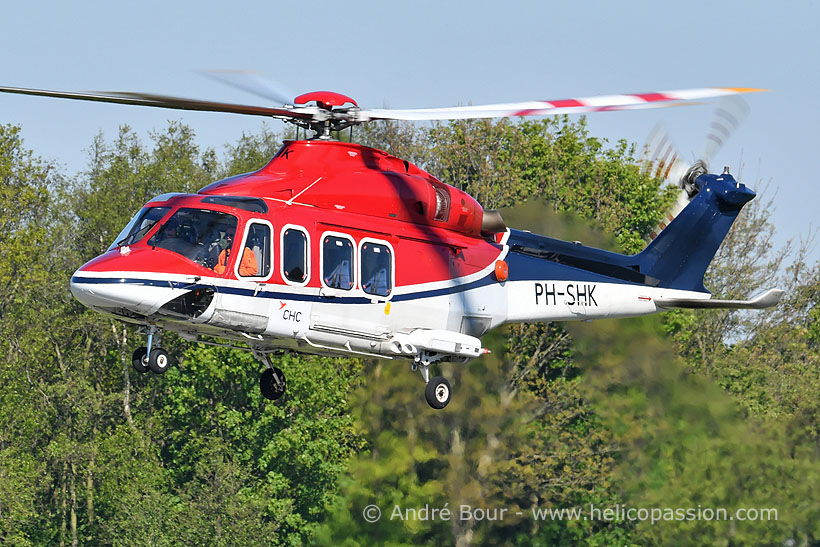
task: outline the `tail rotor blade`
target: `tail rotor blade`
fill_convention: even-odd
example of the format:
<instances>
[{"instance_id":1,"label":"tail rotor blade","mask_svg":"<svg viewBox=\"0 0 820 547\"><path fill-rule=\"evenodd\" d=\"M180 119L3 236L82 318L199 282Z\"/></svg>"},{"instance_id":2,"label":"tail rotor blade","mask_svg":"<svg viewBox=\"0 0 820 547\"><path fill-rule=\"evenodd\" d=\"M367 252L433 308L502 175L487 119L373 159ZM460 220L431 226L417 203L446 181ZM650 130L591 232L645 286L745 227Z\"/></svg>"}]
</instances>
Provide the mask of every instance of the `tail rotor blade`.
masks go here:
<instances>
[{"instance_id":1,"label":"tail rotor blade","mask_svg":"<svg viewBox=\"0 0 820 547\"><path fill-rule=\"evenodd\" d=\"M690 200L690 194L682 184L685 175L691 166L683 161L669 133L660 122L650 132L645 149L646 153L643 170L645 174L663 181L670 181L682 188L674 203L670 207L659 223L650 233L650 239L655 239L676 217L688 204Z\"/></svg>"},{"instance_id":2,"label":"tail rotor blade","mask_svg":"<svg viewBox=\"0 0 820 547\"><path fill-rule=\"evenodd\" d=\"M702 159L707 166L714 156L722 147L748 115L750 110L745 100L739 95L723 96L719 101L705 142Z\"/></svg>"},{"instance_id":3,"label":"tail rotor blade","mask_svg":"<svg viewBox=\"0 0 820 547\"><path fill-rule=\"evenodd\" d=\"M697 192L694 182L695 178L708 170L708 164L712 158L722 147L748 115L750 110L746 102L738 95L728 95L720 98L713 119L706 137L702 158L693 164L682 161L667 131L660 125L655 125L647 141L644 173L664 181L668 180L683 188L678 197L657 227L650 233L652 240L682 211Z\"/></svg>"},{"instance_id":4,"label":"tail rotor blade","mask_svg":"<svg viewBox=\"0 0 820 547\"><path fill-rule=\"evenodd\" d=\"M663 125L657 124L651 131L646 144L643 172L654 178L658 178L664 181L669 180L677 181L685 173L689 166L682 160L670 135Z\"/></svg>"}]
</instances>

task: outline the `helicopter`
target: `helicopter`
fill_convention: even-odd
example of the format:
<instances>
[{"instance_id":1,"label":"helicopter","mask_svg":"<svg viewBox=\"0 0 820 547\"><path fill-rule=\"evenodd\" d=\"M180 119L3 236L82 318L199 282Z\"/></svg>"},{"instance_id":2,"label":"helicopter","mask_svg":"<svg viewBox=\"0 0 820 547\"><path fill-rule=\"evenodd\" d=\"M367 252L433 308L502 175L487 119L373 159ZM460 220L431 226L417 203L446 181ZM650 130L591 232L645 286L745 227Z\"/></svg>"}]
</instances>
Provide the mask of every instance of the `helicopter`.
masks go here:
<instances>
[{"instance_id":1,"label":"helicopter","mask_svg":"<svg viewBox=\"0 0 820 547\"><path fill-rule=\"evenodd\" d=\"M431 408L442 409L451 401L452 389L446 377L430 377L430 365L441 361L465 363L487 353L480 336L506 323L642 316L677 308L765 308L777 304L784 292L773 288L749 300L715 300L702 282L706 270L742 207L756 195L727 171L710 175L701 161L680 175L681 209L638 255L625 255L507 227L498 211L484 209L473 197L410 163L381 150L332 139L332 133L375 120L438 120L534 116L643 109L691 103L759 90L747 88L707 88L544 101L421 109L363 109L351 97L332 91L314 91L288 100L275 86L223 74L216 76L229 84L283 104L279 107L254 106L133 92L69 92L0 86L2 92L165 108L266 116L290 122L305 131L305 139L286 140L274 157L259 170L214 182L194 194L172 193L153 197L131 220L103 254L82 265L69 280L73 296L90 309L145 328L147 344L134 350L132 363L137 372L165 373L171 365L169 354L155 343L162 330L173 331L187 341L247 349L266 367L259 380L262 396L277 401L286 392L286 377L274 359L285 352L406 360L425 380L425 397Z\"/></svg>"}]
</instances>

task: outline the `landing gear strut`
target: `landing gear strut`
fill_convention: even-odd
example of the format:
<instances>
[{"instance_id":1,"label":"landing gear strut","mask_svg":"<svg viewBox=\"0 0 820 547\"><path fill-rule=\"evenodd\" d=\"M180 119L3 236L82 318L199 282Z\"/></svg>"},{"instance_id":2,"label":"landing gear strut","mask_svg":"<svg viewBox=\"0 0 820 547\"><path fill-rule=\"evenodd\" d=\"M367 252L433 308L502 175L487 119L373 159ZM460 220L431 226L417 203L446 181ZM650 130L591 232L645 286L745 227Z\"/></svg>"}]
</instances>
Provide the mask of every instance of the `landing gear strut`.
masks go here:
<instances>
[{"instance_id":1,"label":"landing gear strut","mask_svg":"<svg viewBox=\"0 0 820 547\"><path fill-rule=\"evenodd\" d=\"M254 352L255 356L268 367L260 376L260 390L263 396L270 400L277 400L286 392L286 379L282 370L273 365L268 354L262 354Z\"/></svg>"},{"instance_id":2,"label":"landing gear strut","mask_svg":"<svg viewBox=\"0 0 820 547\"><path fill-rule=\"evenodd\" d=\"M425 396L426 400L431 407L435 409L442 409L447 406L450 401L452 393L452 389L448 380L440 375L430 379L429 367L431 363L441 359L439 357L426 352L422 352L416 359L411 366L412 371L419 370L426 384L425 391Z\"/></svg>"},{"instance_id":3,"label":"landing gear strut","mask_svg":"<svg viewBox=\"0 0 820 547\"><path fill-rule=\"evenodd\" d=\"M132 355L132 365L135 370L140 373L151 371L157 374L162 374L170 368L171 362L168 354L163 348L152 348L154 335L159 331L154 325L148 327L148 335L147 346L137 348Z\"/></svg>"}]
</instances>

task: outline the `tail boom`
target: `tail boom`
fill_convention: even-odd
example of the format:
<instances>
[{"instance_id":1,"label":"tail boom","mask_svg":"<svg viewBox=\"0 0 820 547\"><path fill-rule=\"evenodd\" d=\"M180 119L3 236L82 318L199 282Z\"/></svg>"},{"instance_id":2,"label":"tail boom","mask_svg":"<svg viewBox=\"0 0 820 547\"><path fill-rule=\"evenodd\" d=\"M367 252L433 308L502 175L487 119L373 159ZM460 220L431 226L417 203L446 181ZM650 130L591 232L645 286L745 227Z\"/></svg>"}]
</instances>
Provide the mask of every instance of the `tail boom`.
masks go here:
<instances>
[{"instance_id":1,"label":"tail boom","mask_svg":"<svg viewBox=\"0 0 820 547\"><path fill-rule=\"evenodd\" d=\"M568 320L636 316L665 311L671 308L715 308L760 309L776 305L784 292L774 288L750 300L729 300L713 299L703 284L703 277L715 254L743 206L755 197L755 193L725 172L721 175L703 174L693 181L698 191L680 214L641 252L635 255L624 255L517 230L510 230L506 243L509 247L508 321Z\"/></svg>"}]
</instances>

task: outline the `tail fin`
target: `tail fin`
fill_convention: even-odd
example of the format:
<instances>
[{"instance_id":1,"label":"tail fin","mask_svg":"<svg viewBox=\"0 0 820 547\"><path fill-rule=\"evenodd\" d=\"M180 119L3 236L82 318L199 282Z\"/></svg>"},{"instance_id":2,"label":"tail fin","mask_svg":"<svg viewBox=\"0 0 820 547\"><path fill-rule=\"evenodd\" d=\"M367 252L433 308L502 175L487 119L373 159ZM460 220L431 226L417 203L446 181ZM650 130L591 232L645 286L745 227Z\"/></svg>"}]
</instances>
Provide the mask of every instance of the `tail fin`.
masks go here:
<instances>
[{"instance_id":1,"label":"tail fin","mask_svg":"<svg viewBox=\"0 0 820 547\"><path fill-rule=\"evenodd\" d=\"M695 181L698 192L680 214L637 256L640 272L659 280L659 286L708 293L703 284L703 277L716 252L743 206L756 196L754 192L735 180L729 173L720 175L706 174L699 176Z\"/></svg>"}]
</instances>

